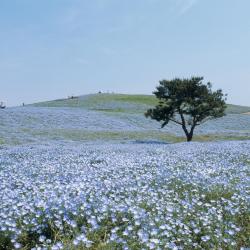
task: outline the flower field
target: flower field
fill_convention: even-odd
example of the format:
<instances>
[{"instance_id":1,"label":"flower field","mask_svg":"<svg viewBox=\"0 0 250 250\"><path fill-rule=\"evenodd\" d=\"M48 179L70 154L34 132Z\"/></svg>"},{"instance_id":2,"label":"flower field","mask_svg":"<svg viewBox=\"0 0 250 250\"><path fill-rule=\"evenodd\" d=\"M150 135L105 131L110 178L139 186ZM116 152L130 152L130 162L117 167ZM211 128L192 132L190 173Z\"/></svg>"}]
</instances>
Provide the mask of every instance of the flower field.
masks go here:
<instances>
[{"instance_id":1,"label":"flower field","mask_svg":"<svg viewBox=\"0 0 250 250\"><path fill-rule=\"evenodd\" d=\"M249 183L250 141L232 142L198 143L183 143L164 145L151 144L89 143L84 144L78 143L52 142L41 145L34 144L12 147L2 147L0 153L0 249L166 249L237 249L250 245Z\"/></svg>"},{"instance_id":2,"label":"flower field","mask_svg":"<svg viewBox=\"0 0 250 250\"><path fill-rule=\"evenodd\" d=\"M97 111L81 108L72 108L62 107L58 108L52 107L28 107L22 107L10 108L0 112L0 144L11 145L17 145L29 143L38 143L58 140L91 141L98 139L102 139L106 140L115 139L119 141L124 141L137 139L142 140L156 139L160 141L174 142L179 141L185 141L183 130L178 125L171 123L163 129L160 129L160 124L155 121L149 119L145 119L143 113L115 112ZM220 119L209 121L195 130L195 136L201 137L203 141L203 137L223 139L250 139L250 115L238 114L230 114Z\"/></svg>"},{"instance_id":3,"label":"flower field","mask_svg":"<svg viewBox=\"0 0 250 250\"><path fill-rule=\"evenodd\" d=\"M160 124L144 117L142 112L156 101L149 96L135 96L117 95L99 95L75 99L43 103L32 106L9 108L0 111L0 250L87 250L131 250L183 250L196 249L235 250L250 247L250 115L240 114L249 108L231 105L227 116L206 123L195 131L195 142L185 144L182 129L173 124L160 131Z\"/></svg>"}]
</instances>

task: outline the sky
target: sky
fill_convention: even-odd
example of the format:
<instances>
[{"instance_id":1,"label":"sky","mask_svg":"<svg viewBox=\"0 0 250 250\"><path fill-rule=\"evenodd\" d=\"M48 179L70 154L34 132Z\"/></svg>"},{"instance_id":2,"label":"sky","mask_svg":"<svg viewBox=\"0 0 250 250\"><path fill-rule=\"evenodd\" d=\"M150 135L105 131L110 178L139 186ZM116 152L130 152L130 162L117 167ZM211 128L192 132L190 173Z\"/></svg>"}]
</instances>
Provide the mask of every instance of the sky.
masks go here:
<instances>
[{"instance_id":1,"label":"sky","mask_svg":"<svg viewBox=\"0 0 250 250\"><path fill-rule=\"evenodd\" d=\"M12 106L66 97L70 95L82 95L92 93L103 92L151 94L161 79L171 79L176 77L185 78L193 76L203 76L205 81L211 81L214 90L221 88L223 92L228 94L228 103L250 106L250 0L244 0L95 0L0 0L0 101L4 101L8 106Z\"/></svg>"}]
</instances>

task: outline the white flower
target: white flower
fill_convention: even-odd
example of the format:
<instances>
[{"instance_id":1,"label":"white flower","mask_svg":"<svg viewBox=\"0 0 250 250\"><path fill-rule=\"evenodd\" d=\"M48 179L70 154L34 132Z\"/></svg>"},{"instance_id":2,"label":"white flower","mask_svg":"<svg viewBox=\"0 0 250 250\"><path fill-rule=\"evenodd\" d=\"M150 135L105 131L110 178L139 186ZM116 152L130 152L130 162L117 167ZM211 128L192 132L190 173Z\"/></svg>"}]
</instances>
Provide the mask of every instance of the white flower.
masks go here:
<instances>
[{"instance_id":1,"label":"white flower","mask_svg":"<svg viewBox=\"0 0 250 250\"><path fill-rule=\"evenodd\" d=\"M23 246L21 244L16 242L15 244L14 242L14 247L15 249L19 249Z\"/></svg>"}]
</instances>

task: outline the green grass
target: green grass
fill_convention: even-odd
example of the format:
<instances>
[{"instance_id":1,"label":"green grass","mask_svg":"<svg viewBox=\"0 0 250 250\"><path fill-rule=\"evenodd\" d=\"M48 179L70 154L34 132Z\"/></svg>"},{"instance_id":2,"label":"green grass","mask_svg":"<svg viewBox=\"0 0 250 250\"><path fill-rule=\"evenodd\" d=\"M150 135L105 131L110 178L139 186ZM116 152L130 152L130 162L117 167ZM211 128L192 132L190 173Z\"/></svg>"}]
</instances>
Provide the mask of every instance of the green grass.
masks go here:
<instances>
[{"instance_id":1,"label":"green grass","mask_svg":"<svg viewBox=\"0 0 250 250\"><path fill-rule=\"evenodd\" d=\"M228 104L227 107L226 113L227 112L229 114L240 114L250 112L250 107L243 106L237 105Z\"/></svg>"},{"instance_id":2,"label":"green grass","mask_svg":"<svg viewBox=\"0 0 250 250\"><path fill-rule=\"evenodd\" d=\"M138 95L116 94L94 94L92 95L88 95L75 98L71 99L61 99L50 101L38 103L33 104L33 106L42 107L84 107L90 109L101 109L101 105L102 105L115 102L115 103L122 104L131 103L139 105L144 105L153 106L157 104L157 99L152 95ZM108 110L105 107L104 110Z\"/></svg>"},{"instance_id":3,"label":"green grass","mask_svg":"<svg viewBox=\"0 0 250 250\"><path fill-rule=\"evenodd\" d=\"M33 104L33 106L42 107L80 107L92 110L108 112L125 112L132 111L136 112L139 110L145 110L147 106L155 106L158 102L155 96L151 95L140 95L118 94L94 94L90 95L82 96L72 99L61 99ZM231 114L239 114L243 113L250 112L250 107L228 104L227 107L226 113ZM135 104L134 110L128 110L125 104ZM110 104L109 109L104 106ZM117 105L111 105L115 103Z\"/></svg>"},{"instance_id":4,"label":"green grass","mask_svg":"<svg viewBox=\"0 0 250 250\"><path fill-rule=\"evenodd\" d=\"M32 135L36 137L38 136L56 140L57 139L69 140L76 141L82 141L105 140L117 140L121 141L132 140L158 140L168 142L178 142L184 140L184 138L161 132L155 131L99 131L77 130L72 130L56 129L51 130L43 131L36 130L38 131L32 131Z\"/></svg>"},{"instance_id":5,"label":"green grass","mask_svg":"<svg viewBox=\"0 0 250 250\"><path fill-rule=\"evenodd\" d=\"M38 141L58 140L73 141L79 142L98 141L104 141L108 142L111 141L125 143L131 141L138 143L171 143L186 142L186 138L184 135L180 136L177 136L173 134L164 132L163 130L143 130L133 131L111 130L92 131L81 129L49 129L45 130L33 129L25 129L25 128L20 131L20 133L26 133L27 137L26 139L22 139L17 136L13 136L4 140L0 138L0 145L20 145L30 143L34 143ZM194 135L193 141L200 142L220 141L245 140L250 140L250 136L236 136L221 134L208 134L204 135Z\"/></svg>"},{"instance_id":6,"label":"green grass","mask_svg":"<svg viewBox=\"0 0 250 250\"><path fill-rule=\"evenodd\" d=\"M103 140L110 141L108 140L127 141L136 141L140 142L155 141L170 143L185 142L186 140L185 136L177 136L172 134L166 133L163 131L147 130L143 131L93 131L74 129L75 130L57 129L53 129L51 130L36 130L31 132L34 137L39 137L48 139L59 140L84 141ZM250 140L250 135L249 137L245 136L230 136L215 134L210 134L208 135L198 135L194 136L193 141L203 142L206 141L234 140Z\"/></svg>"},{"instance_id":7,"label":"green grass","mask_svg":"<svg viewBox=\"0 0 250 250\"><path fill-rule=\"evenodd\" d=\"M228 140L232 141L239 140L250 140L250 136L239 136L235 135L235 136L230 135L226 136L228 135L212 134L208 134L206 135L194 135L193 140L194 141L206 142L207 141L215 141Z\"/></svg>"}]
</instances>

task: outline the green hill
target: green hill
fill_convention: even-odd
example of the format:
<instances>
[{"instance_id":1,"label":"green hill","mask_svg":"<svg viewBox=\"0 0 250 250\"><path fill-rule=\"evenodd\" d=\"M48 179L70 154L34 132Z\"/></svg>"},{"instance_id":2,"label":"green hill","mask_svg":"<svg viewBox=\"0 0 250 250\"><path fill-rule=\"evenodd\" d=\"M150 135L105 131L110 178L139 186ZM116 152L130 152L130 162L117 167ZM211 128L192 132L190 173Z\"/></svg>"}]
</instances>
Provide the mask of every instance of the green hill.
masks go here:
<instances>
[{"instance_id":1,"label":"green hill","mask_svg":"<svg viewBox=\"0 0 250 250\"><path fill-rule=\"evenodd\" d=\"M92 95L87 95L64 99L60 99L51 101L36 103L31 106L44 107L81 107L89 110L93 110L109 112L126 112L139 113L144 111L149 107L153 106L157 104L157 99L152 95L139 95L117 94L90 94ZM250 107L229 104L226 113L231 114L239 114L243 113L250 112Z\"/></svg>"}]
</instances>

